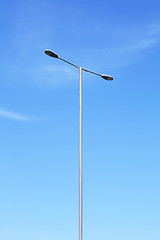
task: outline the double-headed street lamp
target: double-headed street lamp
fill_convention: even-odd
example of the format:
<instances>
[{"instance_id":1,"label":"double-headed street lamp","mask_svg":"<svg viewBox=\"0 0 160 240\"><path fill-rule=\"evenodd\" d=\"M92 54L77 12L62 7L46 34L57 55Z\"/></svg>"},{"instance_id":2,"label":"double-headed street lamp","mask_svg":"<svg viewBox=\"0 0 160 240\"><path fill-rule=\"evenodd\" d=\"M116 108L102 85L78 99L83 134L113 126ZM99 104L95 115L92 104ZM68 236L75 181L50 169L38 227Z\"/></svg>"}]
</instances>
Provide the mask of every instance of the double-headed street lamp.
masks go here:
<instances>
[{"instance_id":1,"label":"double-headed street lamp","mask_svg":"<svg viewBox=\"0 0 160 240\"><path fill-rule=\"evenodd\" d=\"M60 58L57 54L52 51L48 49L46 51L45 49L45 54L49 55L48 56L56 58L61 60L79 69L79 240L82 240L82 71L88 72L99 76L106 80L111 81L113 80L113 77L108 75L103 75L87 70L77 66L76 65L71 63L72 62L67 61L64 59Z\"/></svg>"}]
</instances>

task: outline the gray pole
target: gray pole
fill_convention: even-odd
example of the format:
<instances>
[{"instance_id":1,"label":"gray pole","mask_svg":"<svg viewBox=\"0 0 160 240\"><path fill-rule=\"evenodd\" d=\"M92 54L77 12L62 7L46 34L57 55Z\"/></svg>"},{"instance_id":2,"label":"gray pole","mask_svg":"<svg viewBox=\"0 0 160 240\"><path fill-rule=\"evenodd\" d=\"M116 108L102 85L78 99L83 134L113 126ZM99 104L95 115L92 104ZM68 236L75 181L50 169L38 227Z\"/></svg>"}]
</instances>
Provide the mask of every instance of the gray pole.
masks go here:
<instances>
[{"instance_id":1,"label":"gray pole","mask_svg":"<svg viewBox=\"0 0 160 240\"><path fill-rule=\"evenodd\" d=\"M82 69L80 66L79 71L79 240L82 240Z\"/></svg>"},{"instance_id":2,"label":"gray pole","mask_svg":"<svg viewBox=\"0 0 160 240\"><path fill-rule=\"evenodd\" d=\"M110 81L113 80L113 77L108 75L102 75L86 69L83 69L72 63L61 58L55 53L52 51L48 49L46 49L45 52L48 56L55 58L57 58L79 69L79 240L82 240L82 71L83 71L100 76L101 77L106 80Z\"/></svg>"}]
</instances>

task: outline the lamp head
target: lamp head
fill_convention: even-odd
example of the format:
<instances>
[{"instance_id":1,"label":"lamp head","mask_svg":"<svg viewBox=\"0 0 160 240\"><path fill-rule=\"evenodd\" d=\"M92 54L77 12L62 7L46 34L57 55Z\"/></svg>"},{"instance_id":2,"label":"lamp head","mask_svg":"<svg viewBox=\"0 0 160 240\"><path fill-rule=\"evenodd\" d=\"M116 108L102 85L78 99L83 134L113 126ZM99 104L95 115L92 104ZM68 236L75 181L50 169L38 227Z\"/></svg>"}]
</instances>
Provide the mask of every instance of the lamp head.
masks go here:
<instances>
[{"instance_id":1,"label":"lamp head","mask_svg":"<svg viewBox=\"0 0 160 240\"><path fill-rule=\"evenodd\" d=\"M58 58L58 55L52 51L48 49L46 49L45 52L45 54L51 57Z\"/></svg>"},{"instance_id":2,"label":"lamp head","mask_svg":"<svg viewBox=\"0 0 160 240\"><path fill-rule=\"evenodd\" d=\"M111 81L113 80L113 77L108 75L103 75L105 74L102 75L100 76L106 80Z\"/></svg>"}]
</instances>

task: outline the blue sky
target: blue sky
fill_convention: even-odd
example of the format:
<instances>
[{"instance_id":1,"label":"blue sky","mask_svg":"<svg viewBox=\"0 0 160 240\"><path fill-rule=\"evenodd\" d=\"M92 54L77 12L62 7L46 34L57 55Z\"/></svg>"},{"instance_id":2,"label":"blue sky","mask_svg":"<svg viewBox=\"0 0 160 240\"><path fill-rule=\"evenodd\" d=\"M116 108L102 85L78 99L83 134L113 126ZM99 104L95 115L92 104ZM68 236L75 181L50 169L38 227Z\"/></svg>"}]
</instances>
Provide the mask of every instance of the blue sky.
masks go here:
<instances>
[{"instance_id":1,"label":"blue sky","mask_svg":"<svg viewBox=\"0 0 160 240\"><path fill-rule=\"evenodd\" d=\"M115 1L53 1L49 0L43 1L10 1L0 2L0 32L1 40L0 49L1 53L0 70L0 216L0 240L74 240L78 238L78 71L65 63L48 57L43 53L46 48L52 49L60 56L82 67L104 74L108 74L114 76L114 81L108 82L94 75L83 73L83 203L83 233L84 239L119 240L160 240L160 193L159 189L160 153L159 149L160 137L160 115L159 111L160 101L159 93L160 85L159 61L160 49L160 30L159 1Z\"/></svg>"}]
</instances>

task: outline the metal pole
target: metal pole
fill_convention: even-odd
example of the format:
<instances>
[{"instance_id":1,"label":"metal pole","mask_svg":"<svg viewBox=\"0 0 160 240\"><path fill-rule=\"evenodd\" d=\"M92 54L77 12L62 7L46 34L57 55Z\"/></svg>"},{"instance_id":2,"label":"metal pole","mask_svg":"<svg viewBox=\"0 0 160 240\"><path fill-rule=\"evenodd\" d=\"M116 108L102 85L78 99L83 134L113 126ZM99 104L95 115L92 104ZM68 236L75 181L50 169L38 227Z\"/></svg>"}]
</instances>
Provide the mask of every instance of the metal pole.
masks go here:
<instances>
[{"instance_id":1,"label":"metal pole","mask_svg":"<svg viewBox=\"0 0 160 240\"><path fill-rule=\"evenodd\" d=\"M80 66L79 71L80 71L79 74L79 240L82 240L82 69Z\"/></svg>"}]
</instances>

